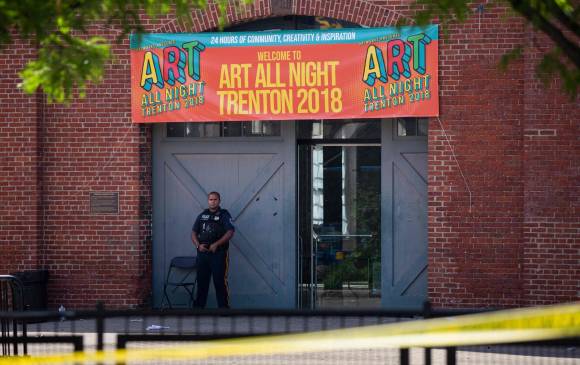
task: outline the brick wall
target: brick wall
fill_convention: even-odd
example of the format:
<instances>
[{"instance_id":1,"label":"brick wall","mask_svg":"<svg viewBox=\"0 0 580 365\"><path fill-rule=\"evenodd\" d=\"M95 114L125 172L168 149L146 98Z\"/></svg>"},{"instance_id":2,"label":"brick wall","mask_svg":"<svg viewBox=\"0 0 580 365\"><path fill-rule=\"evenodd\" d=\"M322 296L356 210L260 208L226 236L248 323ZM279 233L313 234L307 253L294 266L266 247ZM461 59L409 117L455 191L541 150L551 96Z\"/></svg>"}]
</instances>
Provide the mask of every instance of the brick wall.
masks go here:
<instances>
[{"instance_id":1,"label":"brick wall","mask_svg":"<svg viewBox=\"0 0 580 365\"><path fill-rule=\"evenodd\" d=\"M502 53L520 44L528 45L540 43L532 30L518 19L504 20L500 9L484 12L481 16L453 30L451 40L443 40L440 50L441 118L431 122L429 141L429 296L437 307L498 307L547 304L577 300L579 296L580 270L579 168L578 119L578 103L563 95L557 82L545 87L538 82L534 69L541 55L528 50L523 59L511 65L507 75L497 71L496 66Z\"/></svg>"},{"instance_id":2,"label":"brick wall","mask_svg":"<svg viewBox=\"0 0 580 365\"><path fill-rule=\"evenodd\" d=\"M523 267L524 292L525 304L538 305L577 300L580 296L580 120L578 115L580 104L578 99L574 102L562 93L560 84L556 81L546 85L536 79L534 66L542 56L538 48L549 44L548 40L538 34L530 33L527 37L528 42L537 46L526 51L525 75L528 80L525 95L525 119L523 123L524 196Z\"/></svg>"},{"instance_id":3,"label":"brick wall","mask_svg":"<svg viewBox=\"0 0 580 365\"><path fill-rule=\"evenodd\" d=\"M521 275L523 211L522 145L523 94L525 82L521 61L512 64L507 73L500 72L497 68L501 55L518 45L523 29L522 23L518 19L503 20L503 9L486 9L482 15L462 24L453 25L449 36L440 42L440 74L441 118L431 122L429 141L429 295L435 306L446 307L513 306L522 304L522 279Z\"/></svg>"},{"instance_id":4,"label":"brick wall","mask_svg":"<svg viewBox=\"0 0 580 365\"><path fill-rule=\"evenodd\" d=\"M496 66L502 53L530 40L530 30L518 19L505 20L502 8L488 9L467 23L451 26L449 36L440 40L440 119L431 119L429 137L429 297L437 307L464 307L533 305L578 299L580 233L578 139L578 105L561 96L558 84L546 88L536 81L532 70L539 54L527 54L524 60L516 61L505 75ZM48 105L34 96L25 96L14 87L19 82L16 72L34 54L29 44L20 41L0 53L0 97L3 107L0 129L1 177L0 196L0 271L46 268L50 271L49 306L89 307L102 300L110 307L134 307L147 302L151 288L151 127L130 124L129 49L127 41L112 48L115 58L107 67L104 83L90 89L86 98L67 105ZM388 26L409 15L409 1L258 1L242 12L228 14L231 23L283 14L322 15L370 26ZM201 31L216 28L215 8L210 7L207 13L195 11L193 30L169 15L154 21L144 20L148 32ZM90 214L89 193L94 192L119 192L120 210L118 215ZM90 31L113 40L118 34L115 28L96 25Z\"/></svg>"},{"instance_id":5,"label":"brick wall","mask_svg":"<svg viewBox=\"0 0 580 365\"><path fill-rule=\"evenodd\" d=\"M6 274L18 271L34 269L39 265L39 238L41 230L41 213L40 194L42 174L39 161L40 157L39 150L37 120L39 116L38 95L26 96L15 87L20 82L18 71L36 55L31 43L15 37L13 44L7 45L0 54L0 104L2 108L0 115L0 266L0 274Z\"/></svg>"},{"instance_id":6,"label":"brick wall","mask_svg":"<svg viewBox=\"0 0 580 365\"><path fill-rule=\"evenodd\" d=\"M151 127L131 124L130 115L130 79L129 46L127 38L123 43L112 47L114 58L105 69L105 77L101 85L90 87L85 99L75 101L69 105L47 105L42 129L45 200L43 247L43 265L50 271L49 304L53 307L63 304L70 307L79 308L90 306L100 300L110 307L135 307L147 301L150 289L151 263ZM90 192L113 192L119 195L119 214L90 213ZM91 31L112 40L118 35L115 31L97 27Z\"/></svg>"}]
</instances>

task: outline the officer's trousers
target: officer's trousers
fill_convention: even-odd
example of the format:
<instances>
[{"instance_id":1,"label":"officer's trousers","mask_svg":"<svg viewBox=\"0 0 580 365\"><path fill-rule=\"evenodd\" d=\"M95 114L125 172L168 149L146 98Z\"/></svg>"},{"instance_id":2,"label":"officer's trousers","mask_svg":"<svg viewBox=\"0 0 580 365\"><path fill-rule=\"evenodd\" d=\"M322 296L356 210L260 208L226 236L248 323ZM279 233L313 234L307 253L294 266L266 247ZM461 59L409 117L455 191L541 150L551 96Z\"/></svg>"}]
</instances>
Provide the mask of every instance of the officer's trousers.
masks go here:
<instances>
[{"instance_id":1,"label":"officer's trousers","mask_svg":"<svg viewBox=\"0 0 580 365\"><path fill-rule=\"evenodd\" d=\"M217 302L219 308L229 308L229 296L227 279L228 269L228 250L221 250L214 253L208 252L197 252L197 294L194 306L203 309L206 305L209 288L209 281L213 275L213 279Z\"/></svg>"}]
</instances>

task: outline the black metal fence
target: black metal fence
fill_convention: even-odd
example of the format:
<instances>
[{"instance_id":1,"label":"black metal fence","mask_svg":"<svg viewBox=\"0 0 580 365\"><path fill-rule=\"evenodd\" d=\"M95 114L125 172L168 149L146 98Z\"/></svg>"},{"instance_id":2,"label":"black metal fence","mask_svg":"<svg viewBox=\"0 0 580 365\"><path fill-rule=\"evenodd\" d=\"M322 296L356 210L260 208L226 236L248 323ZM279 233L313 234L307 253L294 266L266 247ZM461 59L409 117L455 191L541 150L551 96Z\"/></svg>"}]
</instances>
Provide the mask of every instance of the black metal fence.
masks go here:
<instances>
[{"instance_id":1,"label":"black metal fence","mask_svg":"<svg viewBox=\"0 0 580 365\"><path fill-rule=\"evenodd\" d=\"M379 324L395 323L426 318L469 314L473 311L430 311L427 306L423 312L407 310L392 311L376 310L229 310L114 311L107 310L102 306L90 311L40 312L22 311L22 307L14 306L14 297L19 295L17 288L11 287L8 291L10 295L2 296L0 319L2 326L2 356L45 355L56 353L89 352L160 347L182 343L200 343L211 340L248 338L254 336L307 333L344 328L357 328ZM302 354L269 359L264 363L301 363L314 364L343 363L386 364L390 363L409 364L533 364L580 364L580 344L577 338L551 341L503 344L499 345L494 344L474 346L458 346L442 348L398 349L371 348L367 351L342 353L338 347L332 355ZM261 355L235 360L237 364L254 364ZM153 363L173 363L168 359L158 359ZM193 359L184 363L197 363Z\"/></svg>"},{"instance_id":2,"label":"black metal fence","mask_svg":"<svg viewBox=\"0 0 580 365\"><path fill-rule=\"evenodd\" d=\"M23 289L23 283L17 278L10 275L0 275L0 312L16 312L24 310ZM27 337L26 326L24 321L20 322L16 319L11 319L4 316L0 316L0 324L2 356L11 355L9 354L18 355L20 347L15 342L11 343L5 340L21 337ZM27 354L27 343L24 342L20 353Z\"/></svg>"}]
</instances>

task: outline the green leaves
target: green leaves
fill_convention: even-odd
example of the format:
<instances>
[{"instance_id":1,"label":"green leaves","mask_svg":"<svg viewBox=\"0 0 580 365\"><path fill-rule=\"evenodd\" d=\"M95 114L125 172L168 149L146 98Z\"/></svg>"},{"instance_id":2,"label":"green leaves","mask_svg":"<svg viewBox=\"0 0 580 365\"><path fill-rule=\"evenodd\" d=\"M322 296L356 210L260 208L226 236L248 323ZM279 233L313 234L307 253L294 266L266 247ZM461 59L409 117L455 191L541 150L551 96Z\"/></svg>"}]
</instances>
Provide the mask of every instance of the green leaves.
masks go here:
<instances>
[{"instance_id":1,"label":"green leaves","mask_svg":"<svg viewBox=\"0 0 580 365\"><path fill-rule=\"evenodd\" d=\"M572 15L574 9L572 5L569 1L565 0L554 0L554 1L559 8L564 12L569 15Z\"/></svg>"},{"instance_id":2,"label":"green leaves","mask_svg":"<svg viewBox=\"0 0 580 365\"><path fill-rule=\"evenodd\" d=\"M49 101L68 102L76 96L84 97L90 84L102 81L104 68L110 57L108 41L103 38L87 36L87 28L96 23L112 26L113 24L120 29L117 41L125 40L128 33L143 31L141 20L143 13L153 17L174 11L178 17L182 17L191 26L190 12L195 8L204 8L207 0L59 0L55 1L37 0L0 0L0 46L7 47L12 39L13 32L17 32L23 39L31 39L38 48L37 58L27 64L19 74L22 78L21 87L26 93L33 93L40 88L47 96ZM228 1L218 0L224 10Z\"/></svg>"},{"instance_id":3,"label":"green leaves","mask_svg":"<svg viewBox=\"0 0 580 365\"><path fill-rule=\"evenodd\" d=\"M473 11L470 7L474 5L472 3L461 0L418 0L415 5L416 14L415 17L415 21L418 25L423 26L428 24L435 18L439 19L440 24L443 26L443 31L446 31L446 25L456 20L461 21L465 21Z\"/></svg>"},{"instance_id":4,"label":"green leaves","mask_svg":"<svg viewBox=\"0 0 580 365\"><path fill-rule=\"evenodd\" d=\"M537 76L546 82L553 76L558 75L563 82L563 91L569 95L571 99L577 98L580 85L580 6L578 2L573 5L571 1L565 0L499 0L491 2L505 5L524 18L538 30L542 32L550 38L554 44L553 48L544 54L543 58L537 65ZM443 30L443 34L447 34L446 27L454 21L462 22L479 12L483 12L486 5L460 0L417 0L415 4L418 10L415 20L420 26L438 18ZM516 48L503 56L499 66L505 69L511 60L518 58L523 54L523 47L531 47L526 44Z\"/></svg>"},{"instance_id":5,"label":"green leaves","mask_svg":"<svg viewBox=\"0 0 580 365\"><path fill-rule=\"evenodd\" d=\"M21 86L26 93L33 93L40 87L48 97L49 102L63 102L68 101L72 98L74 89L77 88L80 98L85 96L88 82L96 83L101 81L105 64L109 57L109 47L103 38L93 37L86 40L64 34L53 34L45 38L40 47L37 60L28 63L20 75L23 80Z\"/></svg>"},{"instance_id":6,"label":"green leaves","mask_svg":"<svg viewBox=\"0 0 580 365\"><path fill-rule=\"evenodd\" d=\"M562 56L560 48L556 48L545 55L536 67L536 73L545 84L548 84L553 78L553 76L557 74L563 82L563 89L571 98L573 101L578 95L578 85L580 85L580 69L574 67L562 62Z\"/></svg>"},{"instance_id":7,"label":"green leaves","mask_svg":"<svg viewBox=\"0 0 580 365\"><path fill-rule=\"evenodd\" d=\"M103 68L109 58L109 48L105 39L87 37L86 28L97 22L106 26L114 24L121 29L116 41L122 41L129 32L143 32L141 21L143 12L151 17L173 12L187 24L191 25L190 13L194 8L206 8L208 0L59 0L55 1L37 0L0 0L0 44L6 48L15 30L24 39L31 38L38 46L38 58L28 64L20 74L23 79L21 86L29 94L40 88L48 95L49 100L62 102L72 100L76 89L81 97L85 94L89 83L99 82L103 76ZM510 7L552 40L556 46L538 64L538 74L542 79L547 75L558 75L563 80L564 90L573 98L577 97L580 86L580 4L567 0L495 0L490 3L499 3ZM484 5L462 0L417 0L415 22L419 25L427 24L437 18L445 35L447 26L455 22L461 22L483 10ZM220 30L225 24L225 13L230 5L235 12L253 0L213 0L220 14L219 23ZM511 52L501 58L505 67L518 54Z\"/></svg>"}]
</instances>

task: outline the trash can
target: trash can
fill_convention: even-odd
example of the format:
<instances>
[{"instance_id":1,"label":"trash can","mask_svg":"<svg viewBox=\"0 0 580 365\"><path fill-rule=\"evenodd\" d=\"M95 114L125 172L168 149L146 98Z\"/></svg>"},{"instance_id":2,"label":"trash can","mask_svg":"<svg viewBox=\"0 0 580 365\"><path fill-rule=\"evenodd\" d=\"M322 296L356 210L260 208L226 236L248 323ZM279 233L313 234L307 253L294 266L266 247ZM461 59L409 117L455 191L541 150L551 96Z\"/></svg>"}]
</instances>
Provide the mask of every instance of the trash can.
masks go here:
<instances>
[{"instance_id":1,"label":"trash can","mask_svg":"<svg viewBox=\"0 0 580 365\"><path fill-rule=\"evenodd\" d=\"M19 279L23 285L23 293L24 309L27 310L38 311L47 310L47 292L48 270L32 270L28 271L16 272L11 274Z\"/></svg>"}]
</instances>

